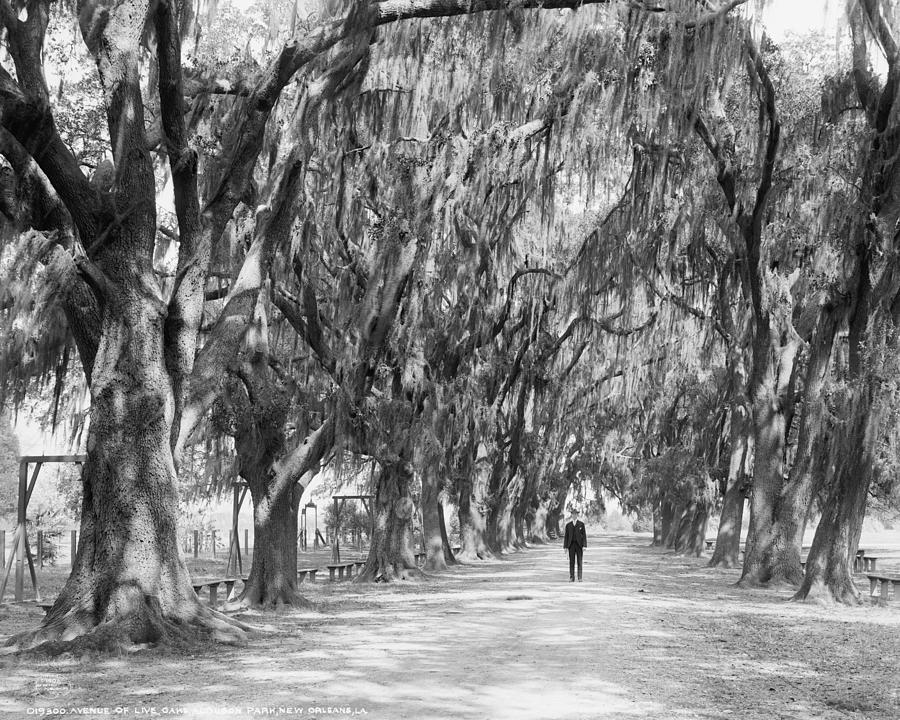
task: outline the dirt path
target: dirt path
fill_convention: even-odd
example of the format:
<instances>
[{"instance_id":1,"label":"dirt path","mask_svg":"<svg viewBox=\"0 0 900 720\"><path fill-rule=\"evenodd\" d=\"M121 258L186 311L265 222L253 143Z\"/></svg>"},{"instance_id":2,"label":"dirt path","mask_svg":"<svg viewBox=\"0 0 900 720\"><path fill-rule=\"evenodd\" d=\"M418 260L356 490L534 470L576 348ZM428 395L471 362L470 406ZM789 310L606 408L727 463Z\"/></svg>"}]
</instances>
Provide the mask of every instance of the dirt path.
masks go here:
<instances>
[{"instance_id":1,"label":"dirt path","mask_svg":"<svg viewBox=\"0 0 900 720\"><path fill-rule=\"evenodd\" d=\"M744 591L733 588L738 572L708 570L703 559L678 558L646 547L646 538L605 536L587 550L584 583L569 584L562 548L536 548L499 561L457 569L430 583L384 587L317 584L309 591L321 611L243 616L262 630L246 650L216 649L209 656L187 657L153 651L105 660L65 659L44 663L0 658L0 711L15 717L39 717L40 710L94 708L136 716L182 714L192 717L253 717L272 707L275 716L347 717L342 708L371 719L510 718L742 718L900 718L900 600L892 607L831 608L785 603L790 591ZM0 635L15 631L11 618L0 615Z\"/></svg>"}]
</instances>

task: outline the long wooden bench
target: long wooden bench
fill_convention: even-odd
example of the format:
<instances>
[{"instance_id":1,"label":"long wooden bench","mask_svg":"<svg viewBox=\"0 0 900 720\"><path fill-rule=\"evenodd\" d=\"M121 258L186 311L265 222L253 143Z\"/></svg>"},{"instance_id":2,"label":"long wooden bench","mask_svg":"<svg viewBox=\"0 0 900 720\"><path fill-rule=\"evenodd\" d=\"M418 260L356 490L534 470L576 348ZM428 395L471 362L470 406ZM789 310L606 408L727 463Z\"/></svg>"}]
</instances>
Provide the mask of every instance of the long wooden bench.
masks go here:
<instances>
[{"instance_id":1,"label":"long wooden bench","mask_svg":"<svg viewBox=\"0 0 900 720\"><path fill-rule=\"evenodd\" d=\"M208 587L209 605L215 607L218 602L218 589L219 585L224 584L226 589L226 599L230 598L237 578L214 578L205 580L196 579L192 579L191 584L194 591L199 597L204 587ZM49 613L55 603L55 600L38 602L37 606L44 610L45 614ZM247 578L242 579L246 583Z\"/></svg>"},{"instance_id":2,"label":"long wooden bench","mask_svg":"<svg viewBox=\"0 0 900 720\"><path fill-rule=\"evenodd\" d=\"M876 597L875 591L880 585L879 595L878 595L880 603L885 603L888 601L889 589L893 585L894 595L896 598L897 589L900 584L900 576L880 574L868 573L866 575L870 583L870 595L872 598Z\"/></svg>"},{"instance_id":3,"label":"long wooden bench","mask_svg":"<svg viewBox=\"0 0 900 720\"><path fill-rule=\"evenodd\" d=\"M353 570L355 566L355 562L348 562L350 563L331 564L326 566L329 571L329 581L335 581L335 570L338 574L338 580L343 580L346 571L348 579L353 578Z\"/></svg>"},{"instance_id":4,"label":"long wooden bench","mask_svg":"<svg viewBox=\"0 0 900 720\"><path fill-rule=\"evenodd\" d=\"M215 607L218 602L218 586L224 584L226 591L226 599L230 598L238 578L211 578L209 579L192 579L191 584L194 591L199 597L204 587L208 587L209 605ZM37 606L44 610L45 613L49 613L55 602L55 600L37 602ZM248 577L242 577L242 581L246 584ZM313 576L318 569L312 569Z\"/></svg>"},{"instance_id":5,"label":"long wooden bench","mask_svg":"<svg viewBox=\"0 0 900 720\"><path fill-rule=\"evenodd\" d=\"M877 556L862 556L861 558L863 565L863 572L867 572L869 571L874 572L876 569Z\"/></svg>"},{"instance_id":6,"label":"long wooden bench","mask_svg":"<svg viewBox=\"0 0 900 720\"><path fill-rule=\"evenodd\" d=\"M298 584L303 582L308 574L309 576L310 582L314 584L317 571L318 573L318 568L301 568L297 570L297 578Z\"/></svg>"}]
</instances>

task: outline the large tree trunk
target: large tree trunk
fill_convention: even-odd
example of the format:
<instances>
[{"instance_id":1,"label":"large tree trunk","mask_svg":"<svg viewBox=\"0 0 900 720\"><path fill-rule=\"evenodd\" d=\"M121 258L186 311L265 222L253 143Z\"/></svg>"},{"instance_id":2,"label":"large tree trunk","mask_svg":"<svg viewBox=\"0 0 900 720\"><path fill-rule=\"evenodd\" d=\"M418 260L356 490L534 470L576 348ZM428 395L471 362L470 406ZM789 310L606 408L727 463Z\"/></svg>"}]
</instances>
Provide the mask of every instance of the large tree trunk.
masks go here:
<instances>
[{"instance_id":1,"label":"large tree trunk","mask_svg":"<svg viewBox=\"0 0 900 720\"><path fill-rule=\"evenodd\" d=\"M737 404L732 408L731 425L731 449L729 470L714 553L709 563L710 567L735 567L739 564L740 554L740 540L744 509L744 485L746 481L746 474L745 470L748 452L752 441L750 434L751 424L745 408L742 404Z\"/></svg>"},{"instance_id":2,"label":"large tree trunk","mask_svg":"<svg viewBox=\"0 0 900 720\"><path fill-rule=\"evenodd\" d=\"M458 564L453 552L446 524L446 509L444 501L439 495L439 505L438 518L444 552L444 558L446 565L450 566Z\"/></svg>"},{"instance_id":3,"label":"large tree trunk","mask_svg":"<svg viewBox=\"0 0 900 720\"><path fill-rule=\"evenodd\" d=\"M560 521L563 511L563 504L567 490L565 487L556 492L555 497L552 497L550 505L548 509L546 521L546 532L549 539L559 539L562 534L560 526Z\"/></svg>"},{"instance_id":4,"label":"large tree trunk","mask_svg":"<svg viewBox=\"0 0 900 720\"><path fill-rule=\"evenodd\" d=\"M674 546L677 553L699 557L703 553L706 528L708 517L708 507L706 503L701 501L694 501L687 506L682 514Z\"/></svg>"},{"instance_id":5,"label":"large tree trunk","mask_svg":"<svg viewBox=\"0 0 900 720\"><path fill-rule=\"evenodd\" d=\"M529 510L530 503L526 498L524 491L520 490L514 502L512 510L512 517L513 523L512 530L513 534L512 541L512 545L517 549L522 549L527 548L525 532L526 515Z\"/></svg>"},{"instance_id":6,"label":"large tree trunk","mask_svg":"<svg viewBox=\"0 0 900 720\"><path fill-rule=\"evenodd\" d=\"M485 538L486 522L484 514L479 509L482 504L479 497L475 495L475 489L472 482L467 479L460 479L459 484L458 516L460 528L460 540L461 548L457 558L460 562L470 562L489 558L492 554L487 545Z\"/></svg>"},{"instance_id":7,"label":"large tree trunk","mask_svg":"<svg viewBox=\"0 0 900 720\"><path fill-rule=\"evenodd\" d=\"M79 264L98 301L100 320L95 356L81 356L91 388L91 421L83 480L81 535L72 573L40 628L12 638L11 643L23 647L61 639L51 650L110 648L142 643L182 642L202 637L231 642L243 642L244 632L236 624L200 603L192 588L186 566L179 554L176 535L175 467L171 444L175 400L164 356L164 324L168 311L152 267L156 230L154 168L147 148L140 78L140 38L152 6L140 0L127 0L101 12L89 2L79 14L82 33L98 67L114 159L114 181L102 208L97 207L95 192L83 193L83 177L78 171L58 185L81 232L87 254ZM23 74L20 80L46 93L46 85ZM54 167L53 155L62 156L54 145L40 150ZM41 73L39 58L32 58L27 65L30 73ZM30 22L40 22L39 4L28 12ZM50 167L50 178L60 174Z\"/></svg>"},{"instance_id":8,"label":"large tree trunk","mask_svg":"<svg viewBox=\"0 0 900 720\"><path fill-rule=\"evenodd\" d=\"M425 569L429 571L442 571L447 569L447 556L449 549L444 540L445 532L442 532L443 512L440 501L440 482L433 463L426 463L422 476L422 488L421 503L424 550L426 554Z\"/></svg>"},{"instance_id":9,"label":"large tree trunk","mask_svg":"<svg viewBox=\"0 0 900 720\"><path fill-rule=\"evenodd\" d=\"M664 547L668 549L676 549L680 536L686 531L685 519L689 506L678 504L670 503L671 519L668 529L668 533L664 536Z\"/></svg>"},{"instance_id":10,"label":"large tree trunk","mask_svg":"<svg viewBox=\"0 0 900 720\"><path fill-rule=\"evenodd\" d=\"M805 577L794 599L855 604L859 602L859 595L851 576L852 565L858 546L874 464L875 448L878 442L884 408L876 407L874 383L863 381L853 388L847 403L845 429L838 441L837 466L834 480L820 520L808 558Z\"/></svg>"},{"instance_id":11,"label":"large tree trunk","mask_svg":"<svg viewBox=\"0 0 900 720\"><path fill-rule=\"evenodd\" d=\"M790 324L790 318L785 308L778 308L778 313L758 320L757 336L754 340L754 379L751 384L753 407L754 445L754 469L750 521L741 584L750 586L791 581L790 575L785 575L785 566L782 558L786 551L786 539L776 531L778 503L784 483L783 473L787 422L785 410L788 406L786 399L799 345L799 339ZM775 322L776 327L770 329L770 322Z\"/></svg>"},{"instance_id":12,"label":"large tree trunk","mask_svg":"<svg viewBox=\"0 0 900 720\"><path fill-rule=\"evenodd\" d=\"M803 537L809 512L821 473L816 472L823 463L818 462L822 447L820 441L825 419L824 387L828 372L834 339L843 314L841 308L829 304L821 309L810 351L804 390L804 400L795 458L788 480L784 483L776 506L772 547L782 550L778 555L771 554L769 560L773 575L797 585L803 581L804 573L801 566Z\"/></svg>"},{"instance_id":13,"label":"large tree trunk","mask_svg":"<svg viewBox=\"0 0 900 720\"><path fill-rule=\"evenodd\" d=\"M782 474L785 436L785 418L776 399L766 397L758 402L754 410L755 442L754 476L751 496L750 521L741 584L758 585L767 583L774 578L770 562L771 557L778 554L779 549L773 546L777 539L775 533L775 513L783 482Z\"/></svg>"},{"instance_id":14,"label":"large tree trunk","mask_svg":"<svg viewBox=\"0 0 900 720\"><path fill-rule=\"evenodd\" d=\"M288 483L274 482L275 470L269 465L255 473L242 473L247 478L253 504L254 530L255 541L251 570L243 591L237 601L237 605L261 608L276 608L286 605L309 605L299 593L297 583L297 520L296 505L294 501L295 487Z\"/></svg>"},{"instance_id":15,"label":"large tree trunk","mask_svg":"<svg viewBox=\"0 0 900 720\"><path fill-rule=\"evenodd\" d=\"M486 539L492 552L502 554L512 552L516 550L514 539L514 519L513 514L514 506L521 484L520 478L516 477L510 480L505 480L502 484L503 489L497 505L489 516Z\"/></svg>"},{"instance_id":16,"label":"large tree trunk","mask_svg":"<svg viewBox=\"0 0 900 720\"><path fill-rule=\"evenodd\" d=\"M677 529L676 521L678 517L678 510L670 501L662 501L660 508L660 540L659 545L663 547L672 547L674 543L674 536Z\"/></svg>"},{"instance_id":17,"label":"large tree trunk","mask_svg":"<svg viewBox=\"0 0 900 720\"><path fill-rule=\"evenodd\" d=\"M546 544L549 539L547 530L549 526L550 511L550 507L552 500L552 496L547 493L539 500L529 519L527 531L527 540L534 544Z\"/></svg>"},{"instance_id":18,"label":"large tree trunk","mask_svg":"<svg viewBox=\"0 0 900 720\"><path fill-rule=\"evenodd\" d=\"M521 500L514 506L512 513L512 518L513 522L512 527L513 534L512 541L512 546L517 549L523 549L527 547L525 533L526 509Z\"/></svg>"},{"instance_id":19,"label":"large tree trunk","mask_svg":"<svg viewBox=\"0 0 900 720\"><path fill-rule=\"evenodd\" d=\"M661 509L658 505L653 507L652 516L652 538L651 547L662 547L664 535L663 530L663 517Z\"/></svg>"},{"instance_id":20,"label":"large tree trunk","mask_svg":"<svg viewBox=\"0 0 900 720\"><path fill-rule=\"evenodd\" d=\"M415 508L410 496L411 472L402 462L384 466L376 482L376 495L374 503L374 523L370 551L365 568L355 582L388 581L421 577L421 572L417 569L412 548L412 518Z\"/></svg>"},{"instance_id":21,"label":"large tree trunk","mask_svg":"<svg viewBox=\"0 0 900 720\"><path fill-rule=\"evenodd\" d=\"M202 605L191 587L190 576L177 547L175 473L170 441L171 396L162 356L162 309L158 300L139 291L156 287L150 267L126 256L109 265L107 294L102 323L103 332L93 374L88 456L83 473L83 497L80 540L72 573L40 629L12 638L11 643L25 648L51 640L70 640L88 632L83 648L110 648L121 645L181 641L203 635L227 642L242 642L244 633L229 620Z\"/></svg>"}]
</instances>

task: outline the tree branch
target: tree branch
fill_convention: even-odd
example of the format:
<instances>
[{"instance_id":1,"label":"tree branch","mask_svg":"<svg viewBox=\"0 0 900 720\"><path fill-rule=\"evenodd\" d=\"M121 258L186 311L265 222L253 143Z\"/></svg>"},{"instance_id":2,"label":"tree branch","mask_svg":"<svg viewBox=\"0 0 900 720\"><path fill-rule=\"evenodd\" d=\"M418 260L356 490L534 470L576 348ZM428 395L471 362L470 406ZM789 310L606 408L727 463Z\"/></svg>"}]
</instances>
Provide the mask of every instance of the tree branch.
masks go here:
<instances>
[{"instance_id":1,"label":"tree branch","mask_svg":"<svg viewBox=\"0 0 900 720\"><path fill-rule=\"evenodd\" d=\"M296 298L283 287L279 285L272 293L272 301L293 328L306 342L313 351L323 368L335 379L336 373L336 361L334 355L325 342L320 327L318 332L311 331L307 319L305 319L301 310L302 305L300 300Z\"/></svg>"},{"instance_id":2,"label":"tree branch","mask_svg":"<svg viewBox=\"0 0 900 720\"><path fill-rule=\"evenodd\" d=\"M178 282L170 298L164 331L167 370L172 380L175 406L171 441L174 447L177 440L184 399L184 385L193 368L203 310L203 302L213 240L201 225L198 185L198 161L196 153L188 146L182 72L180 30L172 0L160 0L156 6L157 56L159 75L159 91L164 142L173 182L174 201L179 233Z\"/></svg>"}]
</instances>

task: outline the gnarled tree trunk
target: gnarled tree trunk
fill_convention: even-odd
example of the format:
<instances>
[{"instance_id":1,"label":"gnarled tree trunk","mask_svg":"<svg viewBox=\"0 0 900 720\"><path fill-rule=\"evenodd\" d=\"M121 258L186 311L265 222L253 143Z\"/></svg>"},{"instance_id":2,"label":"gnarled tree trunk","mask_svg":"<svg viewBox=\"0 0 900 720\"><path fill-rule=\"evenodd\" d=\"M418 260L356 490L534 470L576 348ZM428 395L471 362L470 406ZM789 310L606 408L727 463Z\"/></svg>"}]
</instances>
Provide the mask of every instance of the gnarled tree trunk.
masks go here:
<instances>
[{"instance_id":1,"label":"gnarled tree trunk","mask_svg":"<svg viewBox=\"0 0 900 720\"><path fill-rule=\"evenodd\" d=\"M728 475L714 553L709 563L710 567L737 567L740 559L740 540L744 509L744 486L746 482L746 462L752 439L750 435L751 425L744 406L739 404L732 408L730 440L731 450Z\"/></svg>"},{"instance_id":2,"label":"gnarled tree trunk","mask_svg":"<svg viewBox=\"0 0 900 720\"><path fill-rule=\"evenodd\" d=\"M708 508L706 504L700 501L693 501L686 506L681 514L673 545L676 552L680 554L693 555L698 557L703 553L706 528L708 517Z\"/></svg>"},{"instance_id":3,"label":"gnarled tree trunk","mask_svg":"<svg viewBox=\"0 0 900 720\"><path fill-rule=\"evenodd\" d=\"M356 582L379 581L390 581L420 577L421 573L416 566L412 545L412 518L415 508L410 495L410 486L412 479L410 468L401 462L384 466L376 482L376 495L373 508L374 516L373 533L369 555L363 572L357 577Z\"/></svg>"},{"instance_id":4,"label":"gnarled tree trunk","mask_svg":"<svg viewBox=\"0 0 900 720\"><path fill-rule=\"evenodd\" d=\"M538 500L536 507L532 508L532 514L528 520L527 535L528 541L534 544L546 544L549 539L548 533L550 514L550 505L552 501L549 493L545 493L543 497Z\"/></svg>"},{"instance_id":5,"label":"gnarled tree trunk","mask_svg":"<svg viewBox=\"0 0 900 720\"><path fill-rule=\"evenodd\" d=\"M829 304L821 309L810 351L804 390L804 398L795 459L788 478L781 489L775 511L773 548L782 550L778 555L772 554L769 560L773 575L797 585L803 581L804 573L801 566L803 536L819 476L816 471L821 465L817 461L822 449L820 439L825 419L824 389L835 336L843 314L842 309Z\"/></svg>"},{"instance_id":6,"label":"gnarled tree trunk","mask_svg":"<svg viewBox=\"0 0 900 720\"><path fill-rule=\"evenodd\" d=\"M123 645L187 640L201 635L228 642L241 642L245 633L225 617L202 605L191 587L190 576L179 551L176 534L175 468L170 444L171 398L162 353L162 306L151 293L156 286L150 265L134 252L109 252L106 259L107 279L101 340L94 368L91 389L92 402L87 461L83 473L83 497L80 539L73 571L41 627L10 640L19 647L28 647L51 640L70 640L90 632L81 644L87 648L112 648ZM145 223L140 230L153 232L153 224Z\"/></svg>"},{"instance_id":7,"label":"gnarled tree trunk","mask_svg":"<svg viewBox=\"0 0 900 720\"><path fill-rule=\"evenodd\" d=\"M298 592L297 579L297 515L295 510L294 495L300 488L273 482L274 470L270 467L258 473L246 475L253 503L254 547L252 566L243 591L238 600L238 604L252 607L275 608L287 605L303 605L308 604Z\"/></svg>"},{"instance_id":8,"label":"gnarled tree trunk","mask_svg":"<svg viewBox=\"0 0 900 720\"><path fill-rule=\"evenodd\" d=\"M478 495L473 483L467 479L459 479L459 489L458 517L460 528L460 538L461 548L457 558L460 562L469 562L486 559L492 556L485 540L486 518L479 508L483 505Z\"/></svg>"},{"instance_id":9,"label":"gnarled tree trunk","mask_svg":"<svg viewBox=\"0 0 900 720\"><path fill-rule=\"evenodd\" d=\"M546 525L547 536L551 539L559 539L562 535L562 531L560 527L560 522L563 511L563 505L567 492L567 488L561 488L556 491L556 495L551 497L551 502L547 512Z\"/></svg>"},{"instance_id":10,"label":"gnarled tree trunk","mask_svg":"<svg viewBox=\"0 0 900 720\"><path fill-rule=\"evenodd\" d=\"M780 559L786 550L786 539L776 531L778 503L784 483L784 461L787 421L785 410L788 404L786 400L799 342L785 309L781 307L779 318L769 314L762 322L758 319L757 336L754 340L754 370L755 382L751 383L753 398L754 455L754 472L751 499L751 514L741 584L750 586L788 581L792 581ZM769 328L774 320L776 327Z\"/></svg>"},{"instance_id":11,"label":"gnarled tree trunk","mask_svg":"<svg viewBox=\"0 0 900 720\"><path fill-rule=\"evenodd\" d=\"M427 462L422 474L422 490L421 501L424 550L426 554L425 569L429 571L439 571L446 570L449 564L455 563L446 538L446 530L444 526L443 509L440 500L440 483L433 464Z\"/></svg>"},{"instance_id":12,"label":"gnarled tree trunk","mask_svg":"<svg viewBox=\"0 0 900 720\"><path fill-rule=\"evenodd\" d=\"M809 553L805 577L794 599L855 604L859 602L859 593L852 580L851 569L858 545L874 463L874 452L878 439L884 409L876 406L874 383L863 381L853 388L847 403L846 428L839 439L835 477Z\"/></svg>"},{"instance_id":13,"label":"gnarled tree trunk","mask_svg":"<svg viewBox=\"0 0 900 720\"><path fill-rule=\"evenodd\" d=\"M488 518L486 539L490 548L493 552L502 554L512 552L516 549L515 542L515 533L513 511L521 486L521 480L518 476L509 480L504 480L501 485L502 491L497 504Z\"/></svg>"}]
</instances>

